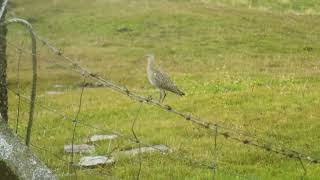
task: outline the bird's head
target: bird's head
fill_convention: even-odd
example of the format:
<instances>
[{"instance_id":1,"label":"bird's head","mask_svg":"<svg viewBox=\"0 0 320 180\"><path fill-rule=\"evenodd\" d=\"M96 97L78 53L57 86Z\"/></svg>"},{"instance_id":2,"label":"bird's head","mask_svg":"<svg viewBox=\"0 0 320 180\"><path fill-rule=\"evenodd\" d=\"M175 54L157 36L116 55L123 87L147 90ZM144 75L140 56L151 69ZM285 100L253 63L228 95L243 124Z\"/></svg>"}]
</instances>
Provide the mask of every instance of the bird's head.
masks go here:
<instances>
[{"instance_id":1,"label":"bird's head","mask_svg":"<svg viewBox=\"0 0 320 180\"><path fill-rule=\"evenodd\" d=\"M149 60L154 60L155 58L153 54L146 54L145 56L149 62Z\"/></svg>"},{"instance_id":2,"label":"bird's head","mask_svg":"<svg viewBox=\"0 0 320 180\"><path fill-rule=\"evenodd\" d=\"M154 63L155 59L153 54L146 54L145 56L147 59L149 65L155 64Z\"/></svg>"}]
</instances>

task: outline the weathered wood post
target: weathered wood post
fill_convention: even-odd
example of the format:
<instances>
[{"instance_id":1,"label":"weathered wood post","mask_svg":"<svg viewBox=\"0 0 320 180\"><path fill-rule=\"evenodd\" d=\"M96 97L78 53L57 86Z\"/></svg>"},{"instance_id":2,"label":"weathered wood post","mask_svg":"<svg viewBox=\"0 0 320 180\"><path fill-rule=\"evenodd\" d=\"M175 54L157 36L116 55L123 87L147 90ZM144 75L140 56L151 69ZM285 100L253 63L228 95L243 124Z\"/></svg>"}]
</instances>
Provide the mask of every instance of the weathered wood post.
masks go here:
<instances>
[{"instance_id":1,"label":"weathered wood post","mask_svg":"<svg viewBox=\"0 0 320 180\"><path fill-rule=\"evenodd\" d=\"M6 69L7 69L6 50L6 37L7 29L5 24L4 24L6 12L6 8L2 6L6 4L6 0L0 0L0 113L4 122L8 123L8 106L7 87L7 79L6 81L7 76Z\"/></svg>"}]
</instances>

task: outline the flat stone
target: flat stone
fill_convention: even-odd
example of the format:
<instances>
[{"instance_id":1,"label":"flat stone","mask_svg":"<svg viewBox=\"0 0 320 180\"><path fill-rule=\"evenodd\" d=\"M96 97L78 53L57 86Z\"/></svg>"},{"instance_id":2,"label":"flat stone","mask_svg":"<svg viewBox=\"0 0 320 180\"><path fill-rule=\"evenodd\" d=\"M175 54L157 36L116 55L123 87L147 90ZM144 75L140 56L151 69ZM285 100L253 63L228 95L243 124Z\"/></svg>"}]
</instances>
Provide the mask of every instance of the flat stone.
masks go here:
<instances>
[{"instance_id":1,"label":"flat stone","mask_svg":"<svg viewBox=\"0 0 320 180\"><path fill-rule=\"evenodd\" d=\"M146 153L159 152L163 154L165 154L169 152L171 152L171 150L165 145L156 145L147 147L136 148L124 151L121 151L115 154L115 156L123 155L126 156L134 156L140 153L140 152L142 153Z\"/></svg>"},{"instance_id":2,"label":"flat stone","mask_svg":"<svg viewBox=\"0 0 320 180\"><path fill-rule=\"evenodd\" d=\"M129 32L133 30L127 27L121 27L117 29L117 31L122 33L125 32Z\"/></svg>"},{"instance_id":3,"label":"flat stone","mask_svg":"<svg viewBox=\"0 0 320 180\"><path fill-rule=\"evenodd\" d=\"M52 86L55 88L61 88L65 86L60 84L56 84Z\"/></svg>"},{"instance_id":4,"label":"flat stone","mask_svg":"<svg viewBox=\"0 0 320 180\"><path fill-rule=\"evenodd\" d=\"M79 86L80 87L95 88L99 87L103 87L104 85L102 83L94 82L95 83L91 82L87 82L83 83L80 83Z\"/></svg>"},{"instance_id":5,"label":"flat stone","mask_svg":"<svg viewBox=\"0 0 320 180\"><path fill-rule=\"evenodd\" d=\"M118 138L118 135L112 134L110 135L94 135L89 138L89 142L94 142L106 140L112 140Z\"/></svg>"},{"instance_id":6,"label":"flat stone","mask_svg":"<svg viewBox=\"0 0 320 180\"><path fill-rule=\"evenodd\" d=\"M113 158L109 158L104 156L85 156L87 157L83 157L80 159L79 166L82 167L88 167L86 168L100 166L105 165L109 165L114 163L114 159Z\"/></svg>"},{"instance_id":7,"label":"flat stone","mask_svg":"<svg viewBox=\"0 0 320 180\"><path fill-rule=\"evenodd\" d=\"M76 153L93 153L95 151L95 147L92 145L83 144L79 145L73 145L73 152ZM72 153L72 145L64 145L64 152L67 153Z\"/></svg>"},{"instance_id":8,"label":"flat stone","mask_svg":"<svg viewBox=\"0 0 320 180\"><path fill-rule=\"evenodd\" d=\"M51 95L55 95L64 94L64 92L58 91L47 91L46 94Z\"/></svg>"}]
</instances>

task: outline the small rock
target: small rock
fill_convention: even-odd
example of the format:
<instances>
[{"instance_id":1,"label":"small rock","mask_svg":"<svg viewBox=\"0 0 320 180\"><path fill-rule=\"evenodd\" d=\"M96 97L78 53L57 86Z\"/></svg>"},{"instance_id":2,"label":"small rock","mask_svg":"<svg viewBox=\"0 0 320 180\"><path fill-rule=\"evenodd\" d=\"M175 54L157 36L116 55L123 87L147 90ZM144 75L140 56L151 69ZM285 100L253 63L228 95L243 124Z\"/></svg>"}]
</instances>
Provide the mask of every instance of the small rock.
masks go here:
<instances>
[{"instance_id":1,"label":"small rock","mask_svg":"<svg viewBox=\"0 0 320 180\"><path fill-rule=\"evenodd\" d=\"M93 167L101 165L107 165L112 164L114 163L114 159L113 158L109 158L104 156L85 156L87 157L83 157L80 159L79 166L82 167Z\"/></svg>"},{"instance_id":2,"label":"small rock","mask_svg":"<svg viewBox=\"0 0 320 180\"><path fill-rule=\"evenodd\" d=\"M309 52L313 50L313 47L307 46L302 49Z\"/></svg>"},{"instance_id":3,"label":"small rock","mask_svg":"<svg viewBox=\"0 0 320 180\"><path fill-rule=\"evenodd\" d=\"M96 82L95 83L89 82L84 82L86 83L81 83L77 86L81 87L94 88L101 87L105 86L103 84Z\"/></svg>"},{"instance_id":4,"label":"small rock","mask_svg":"<svg viewBox=\"0 0 320 180\"><path fill-rule=\"evenodd\" d=\"M59 91L47 91L46 94L51 95L56 95L63 94L63 92Z\"/></svg>"},{"instance_id":5,"label":"small rock","mask_svg":"<svg viewBox=\"0 0 320 180\"><path fill-rule=\"evenodd\" d=\"M127 27L121 27L117 29L117 31L122 33L125 32L129 32L133 30Z\"/></svg>"},{"instance_id":6,"label":"small rock","mask_svg":"<svg viewBox=\"0 0 320 180\"><path fill-rule=\"evenodd\" d=\"M52 86L55 88L61 88L65 86L60 84L56 84Z\"/></svg>"},{"instance_id":7,"label":"small rock","mask_svg":"<svg viewBox=\"0 0 320 180\"><path fill-rule=\"evenodd\" d=\"M83 144L79 145L73 145L73 152L76 153L93 153L95 151L95 147L92 145ZM64 151L67 153L72 153L72 145L64 145Z\"/></svg>"},{"instance_id":8,"label":"small rock","mask_svg":"<svg viewBox=\"0 0 320 180\"><path fill-rule=\"evenodd\" d=\"M90 137L89 142L94 142L106 140L112 140L118 138L118 135L110 134L112 135L94 135Z\"/></svg>"},{"instance_id":9,"label":"small rock","mask_svg":"<svg viewBox=\"0 0 320 180\"><path fill-rule=\"evenodd\" d=\"M117 155L134 156L140 153L140 152L142 153L146 153L159 152L165 154L169 152L171 152L171 150L165 145L156 145L152 146L146 147L141 147L141 149L137 148L131 149L132 150L121 151L117 153L116 152L116 157Z\"/></svg>"}]
</instances>

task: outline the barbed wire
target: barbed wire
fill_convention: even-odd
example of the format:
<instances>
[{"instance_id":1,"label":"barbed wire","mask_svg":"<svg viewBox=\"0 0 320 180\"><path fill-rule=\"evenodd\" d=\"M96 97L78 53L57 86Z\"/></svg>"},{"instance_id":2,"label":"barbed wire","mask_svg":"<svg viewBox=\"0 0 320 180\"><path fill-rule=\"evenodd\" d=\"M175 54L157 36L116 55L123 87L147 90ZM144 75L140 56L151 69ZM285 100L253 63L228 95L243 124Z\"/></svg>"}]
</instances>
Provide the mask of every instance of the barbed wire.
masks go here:
<instances>
[{"instance_id":1,"label":"barbed wire","mask_svg":"<svg viewBox=\"0 0 320 180\"><path fill-rule=\"evenodd\" d=\"M221 125L221 123L219 124L220 128L221 128L235 132L236 132L240 135L245 136L252 138L257 138L255 139L260 140L262 139L257 139L258 138L257 135L247 131L232 127L228 127L227 125ZM54 61L45 60L47 61L47 62L58 65L66 69L71 68L74 72L79 73L79 76L84 76L84 74L82 73L80 73L80 71L76 69L74 69L74 65L72 63L70 66L59 64ZM31 51L27 49L23 49L12 43L8 42L9 45L13 47L26 53L32 54L32 52ZM271 144L272 142L264 140L265 143L267 144ZM149 99L151 99L152 101L152 98L150 96L146 98ZM215 127L218 124L214 124ZM98 85L102 85L104 84L100 84ZM1 34L0 37L1 39ZM47 58L42 58L45 59ZM284 137L286 137L285 135ZM41 56L40 57L41 59Z\"/></svg>"},{"instance_id":2,"label":"barbed wire","mask_svg":"<svg viewBox=\"0 0 320 180\"><path fill-rule=\"evenodd\" d=\"M144 103L155 106L164 110L175 114L180 116L186 120L198 125L206 129L215 130L215 127L219 127L219 129L224 129L224 131L220 130L219 135L221 135L227 139L231 139L239 142L246 145L250 145L254 147L285 156L289 158L299 159L306 160L313 163L320 163L320 160L288 148L280 147L282 146L277 147L274 143L259 139L257 136L250 133L246 131L240 129L228 127L215 123L207 122L190 114L178 111L172 108L172 106L166 105L154 100L150 97L145 97L128 90L126 87L118 85L97 75L97 74L92 73L81 66L77 62L71 58L63 54L61 50L52 45L42 38L35 33L37 39L41 41L45 45L56 55L61 57L71 64L71 70L75 71L81 75L95 80L100 83L105 87L107 87L122 94L127 96L132 99L139 102ZM232 137L234 138L229 138L233 132L237 134L245 138ZM253 139L247 139L251 137ZM30 53L26 50L25 52Z\"/></svg>"},{"instance_id":3,"label":"barbed wire","mask_svg":"<svg viewBox=\"0 0 320 180\"><path fill-rule=\"evenodd\" d=\"M149 97L145 97L141 95L136 94L124 86L118 85L97 75L98 74L93 73L79 65L76 61L69 57L64 54L61 49L56 47L50 43L45 39L35 33L37 39L45 45L55 54L61 57L65 60L72 64L75 70L83 76L88 77L115 91L127 96L133 100L155 106L168 112L173 113L185 119L206 129L214 130L217 126L220 130L217 134L221 135L227 139L231 139L246 145L250 145L254 147L285 156L289 158L299 159L308 161L314 163L320 163L320 160L293 150L280 147L276 147L274 144L266 143L261 143L256 140L254 136L250 135L250 133L235 129L223 126L219 124L205 121L188 113L178 111L169 105L161 104L160 102L156 101ZM235 133L244 137L245 138L232 137L231 133L227 131ZM254 139L248 139L252 137Z\"/></svg>"},{"instance_id":4,"label":"barbed wire","mask_svg":"<svg viewBox=\"0 0 320 180\"><path fill-rule=\"evenodd\" d=\"M286 149L281 147L277 147L273 144L261 144L257 139L256 141L257 136L243 130L227 127L220 124L207 122L203 120L188 113L182 112L172 108L171 106L159 103L159 102L154 100L150 97L146 97L136 94L128 89L124 86L118 85L95 74L86 69L79 65L76 61L69 57L63 54L61 50L50 44L45 40L39 36L35 33L34 33L38 39L52 51L56 55L62 58L71 64L72 70L78 73L82 76L87 77L100 83L106 87L111 88L111 89L129 97L130 98L138 102L153 105L166 111L173 113L182 117L186 120L198 125L206 129L215 131L218 127L220 129L219 132L214 132L218 135L221 135L227 139L230 139L239 142L243 144L248 145L274 153L282 155L287 157L296 159L300 161L306 175L306 170L301 160L305 160L309 161L313 163L319 163L319 160L291 149ZM138 143L136 138L130 138L132 142ZM144 143L138 142L139 147ZM212 169L217 168L214 166L210 166ZM81 122L82 125L89 127ZM67 116L63 116L64 119ZM254 139L248 139L252 137ZM215 143L216 146L216 140Z\"/></svg>"}]
</instances>

